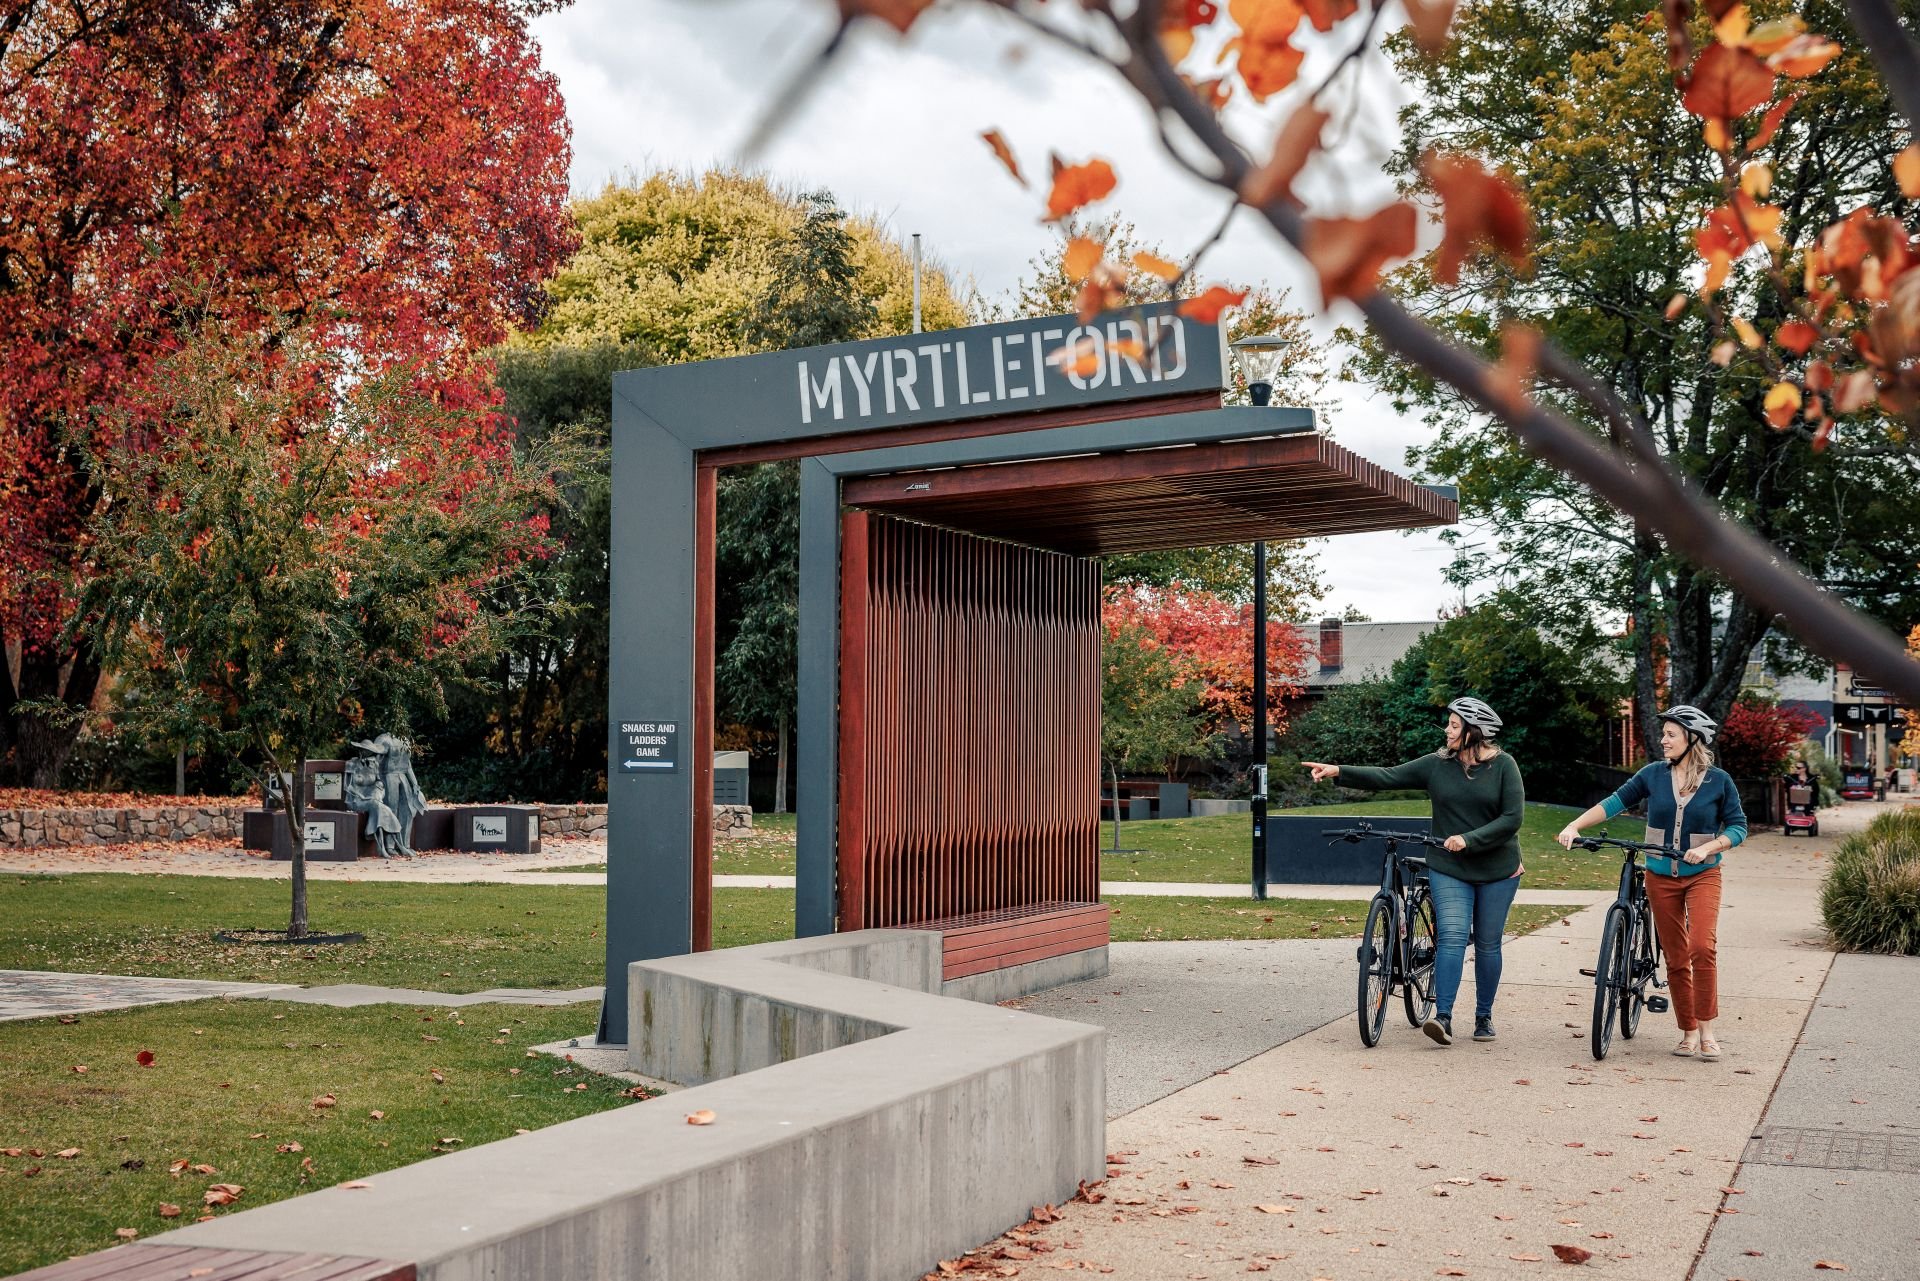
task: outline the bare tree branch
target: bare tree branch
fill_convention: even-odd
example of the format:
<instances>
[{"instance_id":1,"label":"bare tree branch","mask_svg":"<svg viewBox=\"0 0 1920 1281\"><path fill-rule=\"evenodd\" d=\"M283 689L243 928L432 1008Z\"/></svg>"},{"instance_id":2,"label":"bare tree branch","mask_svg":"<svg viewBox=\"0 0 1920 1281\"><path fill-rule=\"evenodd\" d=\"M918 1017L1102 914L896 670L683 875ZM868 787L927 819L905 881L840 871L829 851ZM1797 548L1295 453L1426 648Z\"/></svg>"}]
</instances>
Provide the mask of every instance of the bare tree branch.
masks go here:
<instances>
[{"instance_id":1,"label":"bare tree branch","mask_svg":"<svg viewBox=\"0 0 1920 1281\"><path fill-rule=\"evenodd\" d=\"M1896 9L1886 0L1847 0L1847 7L1853 23L1881 72L1891 96L1913 131L1920 134L1920 52L1905 32Z\"/></svg>"}]
</instances>

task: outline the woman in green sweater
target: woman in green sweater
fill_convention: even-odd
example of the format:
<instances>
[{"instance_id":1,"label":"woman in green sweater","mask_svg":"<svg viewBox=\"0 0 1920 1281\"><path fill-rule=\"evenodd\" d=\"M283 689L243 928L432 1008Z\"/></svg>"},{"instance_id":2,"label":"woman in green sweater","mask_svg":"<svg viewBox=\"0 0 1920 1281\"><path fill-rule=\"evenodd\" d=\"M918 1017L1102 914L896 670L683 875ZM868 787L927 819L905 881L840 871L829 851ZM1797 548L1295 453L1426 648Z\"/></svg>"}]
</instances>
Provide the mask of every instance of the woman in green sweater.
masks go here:
<instances>
[{"instance_id":1,"label":"woman in green sweater","mask_svg":"<svg viewBox=\"0 0 1920 1281\"><path fill-rule=\"evenodd\" d=\"M1433 831L1445 834L1445 849L1429 849L1428 871L1436 917L1435 1012L1423 1029L1442 1046L1452 1043L1451 1015L1470 938L1475 947L1476 1010L1474 1040L1491 1042L1496 1036L1491 1014L1501 974L1503 930L1523 872L1517 836L1524 814L1524 787L1517 765L1492 743L1503 722L1484 701L1466 696L1449 704L1444 749L1394 767L1384 768L1304 762L1316 782L1334 777L1347 786L1370 790L1409 788L1427 790L1431 800Z\"/></svg>"}]
</instances>

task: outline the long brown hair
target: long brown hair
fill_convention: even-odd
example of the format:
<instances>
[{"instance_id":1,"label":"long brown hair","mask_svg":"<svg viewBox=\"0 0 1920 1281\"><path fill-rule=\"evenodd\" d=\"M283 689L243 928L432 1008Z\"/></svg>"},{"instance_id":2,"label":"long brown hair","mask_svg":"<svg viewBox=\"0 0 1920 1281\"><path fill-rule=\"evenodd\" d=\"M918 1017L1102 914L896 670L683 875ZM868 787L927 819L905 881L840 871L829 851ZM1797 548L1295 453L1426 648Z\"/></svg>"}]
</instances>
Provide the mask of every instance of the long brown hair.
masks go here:
<instances>
[{"instance_id":1,"label":"long brown hair","mask_svg":"<svg viewBox=\"0 0 1920 1281\"><path fill-rule=\"evenodd\" d=\"M1461 747L1457 750L1443 747L1439 754L1444 757L1458 761L1464 773L1470 778L1473 765L1498 755L1500 748L1485 737L1479 728L1462 719Z\"/></svg>"}]
</instances>

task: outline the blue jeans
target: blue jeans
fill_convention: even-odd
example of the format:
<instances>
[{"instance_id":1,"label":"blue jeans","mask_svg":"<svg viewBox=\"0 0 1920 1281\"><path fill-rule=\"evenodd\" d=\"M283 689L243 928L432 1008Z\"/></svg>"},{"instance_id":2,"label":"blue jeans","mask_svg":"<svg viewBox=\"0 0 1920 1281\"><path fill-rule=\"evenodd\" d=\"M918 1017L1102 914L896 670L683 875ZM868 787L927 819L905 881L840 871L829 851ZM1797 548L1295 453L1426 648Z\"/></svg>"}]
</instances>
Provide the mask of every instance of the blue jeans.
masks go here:
<instances>
[{"instance_id":1,"label":"blue jeans","mask_svg":"<svg viewBox=\"0 0 1920 1281\"><path fill-rule=\"evenodd\" d=\"M1431 868L1428 872L1436 918L1437 952L1434 970L1436 1013L1450 1017L1463 974L1465 953L1470 939L1475 945L1476 1017L1490 1017L1502 970L1502 944L1505 924L1521 880L1518 876L1483 884L1467 882Z\"/></svg>"}]
</instances>

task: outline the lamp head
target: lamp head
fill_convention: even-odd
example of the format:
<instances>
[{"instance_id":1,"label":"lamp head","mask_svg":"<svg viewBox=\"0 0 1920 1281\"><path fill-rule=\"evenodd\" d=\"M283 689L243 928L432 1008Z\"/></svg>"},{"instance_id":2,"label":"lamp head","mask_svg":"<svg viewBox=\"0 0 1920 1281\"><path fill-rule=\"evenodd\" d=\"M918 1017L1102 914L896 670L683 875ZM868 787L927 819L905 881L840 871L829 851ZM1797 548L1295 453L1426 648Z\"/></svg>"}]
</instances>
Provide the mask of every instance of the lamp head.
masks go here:
<instances>
[{"instance_id":1,"label":"lamp head","mask_svg":"<svg viewBox=\"0 0 1920 1281\"><path fill-rule=\"evenodd\" d=\"M1268 333L1244 337L1233 341L1230 346L1239 354L1248 385L1249 396L1255 406L1267 406L1271 400L1274 380L1289 341L1277 334Z\"/></svg>"}]
</instances>

